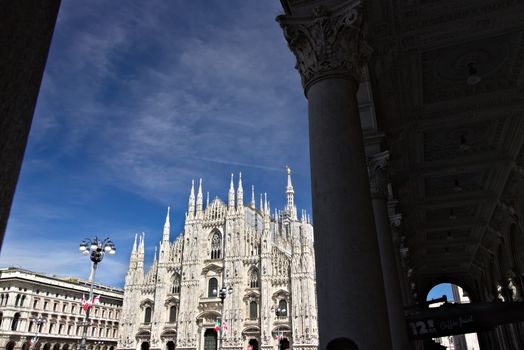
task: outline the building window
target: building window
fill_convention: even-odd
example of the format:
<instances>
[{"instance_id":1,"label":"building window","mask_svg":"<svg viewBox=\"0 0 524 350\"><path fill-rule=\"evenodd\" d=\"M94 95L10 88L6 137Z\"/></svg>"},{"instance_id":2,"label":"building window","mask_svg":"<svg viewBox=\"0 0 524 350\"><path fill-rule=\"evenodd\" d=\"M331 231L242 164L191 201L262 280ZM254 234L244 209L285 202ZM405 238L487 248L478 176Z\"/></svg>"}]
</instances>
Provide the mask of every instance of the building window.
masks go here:
<instances>
[{"instance_id":1,"label":"building window","mask_svg":"<svg viewBox=\"0 0 524 350\"><path fill-rule=\"evenodd\" d=\"M63 324L60 324L58 330L58 334L62 334L63 330Z\"/></svg>"},{"instance_id":2,"label":"building window","mask_svg":"<svg viewBox=\"0 0 524 350\"><path fill-rule=\"evenodd\" d=\"M54 325L52 322L49 326L49 333L52 333L53 331Z\"/></svg>"},{"instance_id":3,"label":"building window","mask_svg":"<svg viewBox=\"0 0 524 350\"><path fill-rule=\"evenodd\" d=\"M13 318L11 328L12 331L16 331L18 326L20 315L19 313L16 313Z\"/></svg>"},{"instance_id":4,"label":"building window","mask_svg":"<svg viewBox=\"0 0 524 350\"><path fill-rule=\"evenodd\" d=\"M58 303L54 303L53 307L53 311L56 311L57 309Z\"/></svg>"},{"instance_id":5,"label":"building window","mask_svg":"<svg viewBox=\"0 0 524 350\"><path fill-rule=\"evenodd\" d=\"M208 289L208 297L215 297L219 294L217 294L218 290L218 283L216 278L212 278L209 280Z\"/></svg>"},{"instance_id":6,"label":"building window","mask_svg":"<svg viewBox=\"0 0 524 350\"><path fill-rule=\"evenodd\" d=\"M28 332L32 332L33 325L33 321L30 321L28 327Z\"/></svg>"},{"instance_id":7,"label":"building window","mask_svg":"<svg viewBox=\"0 0 524 350\"><path fill-rule=\"evenodd\" d=\"M112 316L112 312L110 309L109 313L109 317L111 320Z\"/></svg>"},{"instance_id":8,"label":"building window","mask_svg":"<svg viewBox=\"0 0 524 350\"><path fill-rule=\"evenodd\" d=\"M0 312L0 326L1 326L3 319L3 312Z\"/></svg>"},{"instance_id":9,"label":"building window","mask_svg":"<svg viewBox=\"0 0 524 350\"><path fill-rule=\"evenodd\" d=\"M176 311L177 311L175 306L171 306L170 308L169 317L169 322L175 322L176 320Z\"/></svg>"},{"instance_id":10,"label":"building window","mask_svg":"<svg viewBox=\"0 0 524 350\"><path fill-rule=\"evenodd\" d=\"M220 259L221 255L221 236L219 232L215 232L212 236L211 247L211 259Z\"/></svg>"},{"instance_id":11,"label":"building window","mask_svg":"<svg viewBox=\"0 0 524 350\"><path fill-rule=\"evenodd\" d=\"M43 310L47 310L48 304L48 303L46 300L44 303Z\"/></svg>"},{"instance_id":12,"label":"building window","mask_svg":"<svg viewBox=\"0 0 524 350\"><path fill-rule=\"evenodd\" d=\"M151 309L150 307L146 307L144 315L144 323L150 323L151 321Z\"/></svg>"},{"instance_id":13,"label":"building window","mask_svg":"<svg viewBox=\"0 0 524 350\"><path fill-rule=\"evenodd\" d=\"M67 334L67 335L71 335L72 325L68 325Z\"/></svg>"},{"instance_id":14,"label":"building window","mask_svg":"<svg viewBox=\"0 0 524 350\"><path fill-rule=\"evenodd\" d=\"M71 313L75 313L76 309L75 305L72 305L71 309Z\"/></svg>"},{"instance_id":15,"label":"building window","mask_svg":"<svg viewBox=\"0 0 524 350\"><path fill-rule=\"evenodd\" d=\"M252 320L256 320L258 316L257 317L258 312L257 308L257 302L253 301L251 301L249 306L249 319Z\"/></svg>"},{"instance_id":16,"label":"building window","mask_svg":"<svg viewBox=\"0 0 524 350\"><path fill-rule=\"evenodd\" d=\"M33 309L36 309L38 304L38 300L34 300L33 305Z\"/></svg>"},{"instance_id":17,"label":"building window","mask_svg":"<svg viewBox=\"0 0 524 350\"><path fill-rule=\"evenodd\" d=\"M21 298L20 305L20 307L23 307L25 305L25 301L26 297L24 294Z\"/></svg>"},{"instance_id":18,"label":"building window","mask_svg":"<svg viewBox=\"0 0 524 350\"><path fill-rule=\"evenodd\" d=\"M16 297L15 302L15 307L18 306L21 296L19 293Z\"/></svg>"},{"instance_id":19,"label":"building window","mask_svg":"<svg viewBox=\"0 0 524 350\"><path fill-rule=\"evenodd\" d=\"M67 305L65 304L63 304L62 307L62 312L64 313L66 310Z\"/></svg>"},{"instance_id":20,"label":"building window","mask_svg":"<svg viewBox=\"0 0 524 350\"><path fill-rule=\"evenodd\" d=\"M175 274L173 278L172 291L172 293L176 294L180 293L180 276L179 274Z\"/></svg>"},{"instance_id":21,"label":"building window","mask_svg":"<svg viewBox=\"0 0 524 350\"><path fill-rule=\"evenodd\" d=\"M250 271L249 282L249 287L252 288L257 288L259 287L258 270L255 268L254 268Z\"/></svg>"}]
</instances>

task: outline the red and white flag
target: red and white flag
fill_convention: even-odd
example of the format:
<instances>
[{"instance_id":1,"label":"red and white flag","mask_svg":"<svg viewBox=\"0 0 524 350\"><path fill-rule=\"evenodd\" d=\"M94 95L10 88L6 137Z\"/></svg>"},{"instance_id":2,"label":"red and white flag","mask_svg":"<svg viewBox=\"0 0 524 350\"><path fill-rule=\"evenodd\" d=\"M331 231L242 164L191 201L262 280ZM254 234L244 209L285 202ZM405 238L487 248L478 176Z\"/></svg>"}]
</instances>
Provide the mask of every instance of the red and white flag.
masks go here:
<instances>
[{"instance_id":1,"label":"red and white flag","mask_svg":"<svg viewBox=\"0 0 524 350\"><path fill-rule=\"evenodd\" d=\"M100 296L94 296L92 301L91 299L87 300L85 298L83 294L82 298L81 303L82 301L82 308L86 311L92 306L95 304L99 304L100 302Z\"/></svg>"},{"instance_id":2,"label":"red and white flag","mask_svg":"<svg viewBox=\"0 0 524 350\"><path fill-rule=\"evenodd\" d=\"M214 328L216 332L218 332L220 328L220 325L218 319L217 321L216 319Z\"/></svg>"}]
</instances>

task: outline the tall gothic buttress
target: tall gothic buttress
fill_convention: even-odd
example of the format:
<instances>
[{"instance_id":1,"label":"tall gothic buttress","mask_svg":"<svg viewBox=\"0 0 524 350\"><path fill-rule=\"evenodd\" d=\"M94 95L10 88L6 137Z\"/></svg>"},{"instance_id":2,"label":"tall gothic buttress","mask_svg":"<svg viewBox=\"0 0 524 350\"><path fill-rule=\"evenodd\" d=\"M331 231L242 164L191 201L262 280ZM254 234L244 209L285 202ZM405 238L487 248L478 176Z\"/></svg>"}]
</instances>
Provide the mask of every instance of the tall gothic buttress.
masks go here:
<instances>
[{"instance_id":1,"label":"tall gothic buttress","mask_svg":"<svg viewBox=\"0 0 524 350\"><path fill-rule=\"evenodd\" d=\"M175 349L199 350L216 349L218 338L222 339L222 348L230 350L244 350L249 344L255 348L268 350L280 347L312 350L317 348L318 344L313 237L313 229L304 210L298 221L290 170L288 169L284 208L272 214L269 199L266 193L260 195L261 205L256 209L254 185L252 188L250 205L244 206L242 177L240 173L236 187L232 174L226 203L217 197L203 205L203 187L200 179L197 195L192 181L184 229L174 241L170 241L170 209L168 208L157 260L155 256L152 266L144 273L144 235L139 235L138 246L135 240L126 281L122 319L118 349L144 349L147 345L153 350ZM227 329L218 336L214 329L216 321L227 324ZM220 296L223 286L225 297L222 304Z\"/></svg>"}]
</instances>

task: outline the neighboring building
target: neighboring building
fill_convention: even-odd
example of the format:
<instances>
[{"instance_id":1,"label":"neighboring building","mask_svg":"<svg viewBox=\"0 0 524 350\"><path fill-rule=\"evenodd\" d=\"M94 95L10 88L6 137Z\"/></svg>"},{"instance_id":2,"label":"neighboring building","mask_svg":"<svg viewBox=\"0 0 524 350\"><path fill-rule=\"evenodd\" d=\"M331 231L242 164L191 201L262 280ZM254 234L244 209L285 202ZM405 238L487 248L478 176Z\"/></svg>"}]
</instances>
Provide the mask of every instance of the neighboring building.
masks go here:
<instances>
[{"instance_id":1,"label":"neighboring building","mask_svg":"<svg viewBox=\"0 0 524 350\"><path fill-rule=\"evenodd\" d=\"M463 334L444 337L438 338L435 339L437 343L445 347L449 350L480 350L477 334L475 333L469 333L467 334ZM451 284L452 291L453 297L453 303L464 304L470 303L470 299L461 287ZM431 304L430 307L439 307L443 303Z\"/></svg>"},{"instance_id":2,"label":"neighboring building","mask_svg":"<svg viewBox=\"0 0 524 350\"><path fill-rule=\"evenodd\" d=\"M34 345L34 349L47 350L72 350L77 349L82 335L85 316L81 303L82 296L89 297L89 282L71 278L57 278L17 268L0 268L0 348L7 350L19 349L28 350L32 338L38 335L38 340ZM123 294L123 290L95 283L94 293L101 296L100 303L94 306L90 313L90 323L87 334L87 348L95 350L111 350L115 349ZM40 317L46 320L41 327L37 327L35 320Z\"/></svg>"},{"instance_id":3,"label":"neighboring building","mask_svg":"<svg viewBox=\"0 0 524 350\"><path fill-rule=\"evenodd\" d=\"M313 238L313 228L305 212L298 218L289 168L286 192L287 202L285 209L272 215L267 198L260 198L260 206L256 209L254 190L252 186L250 204L245 206L241 176L235 193L232 175L227 204L217 198L203 206L202 181L195 198L194 183L191 188L184 229L174 242L170 242L169 208L158 255L148 272L144 273L144 235L134 244L126 279L118 349L192 349L207 350L224 349L274 349L278 347L283 350L291 346L296 349L316 349L318 345L317 311ZM222 318L227 324L227 330L218 334L214 329L215 323ZM222 286L229 290L222 305L220 296Z\"/></svg>"}]
</instances>

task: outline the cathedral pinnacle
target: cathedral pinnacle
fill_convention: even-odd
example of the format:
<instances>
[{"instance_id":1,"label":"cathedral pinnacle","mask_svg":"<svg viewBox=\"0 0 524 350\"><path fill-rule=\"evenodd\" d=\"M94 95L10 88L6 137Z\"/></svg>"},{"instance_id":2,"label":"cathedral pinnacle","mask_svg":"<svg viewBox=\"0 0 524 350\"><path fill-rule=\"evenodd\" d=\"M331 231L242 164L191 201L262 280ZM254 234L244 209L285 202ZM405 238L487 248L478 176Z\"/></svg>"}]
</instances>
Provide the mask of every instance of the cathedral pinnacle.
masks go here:
<instances>
[{"instance_id":1,"label":"cathedral pinnacle","mask_svg":"<svg viewBox=\"0 0 524 350\"><path fill-rule=\"evenodd\" d=\"M254 185L252 185L251 188L251 206L254 210L256 207L255 200L255 196Z\"/></svg>"},{"instance_id":2,"label":"cathedral pinnacle","mask_svg":"<svg viewBox=\"0 0 524 350\"><path fill-rule=\"evenodd\" d=\"M243 206L243 191L242 178L242 174L240 171L239 175L239 179L237 191L237 210L240 212L242 210Z\"/></svg>"},{"instance_id":3,"label":"cathedral pinnacle","mask_svg":"<svg viewBox=\"0 0 524 350\"><path fill-rule=\"evenodd\" d=\"M169 207L168 205L166 218L163 231L163 241L169 241L170 231L170 205Z\"/></svg>"},{"instance_id":4,"label":"cathedral pinnacle","mask_svg":"<svg viewBox=\"0 0 524 350\"><path fill-rule=\"evenodd\" d=\"M202 182L202 178L200 178L199 181L199 185L196 202L196 209L197 215L196 213L197 218L200 218L202 216L202 212L203 208L202 209L203 203Z\"/></svg>"},{"instance_id":5,"label":"cathedral pinnacle","mask_svg":"<svg viewBox=\"0 0 524 350\"><path fill-rule=\"evenodd\" d=\"M297 211L294 202L294 191L291 178L291 170L289 166L286 166L287 170L287 185L286 189L287 201L286 209L290 215L293 220L297 220Z\"/></svg>"},{"instance_id":6,"label":"cathedral pinnacle","mask_svg":"<svg viewBox=\"0 0 524 350\"><path fill-rule=\"evenodd\" d=\"M233 179L234 181L234 176L232 172L231 176L230 189L229 188L228 199L228 212L232 213L234 211L235 207L235 197L234 184Z\"/></svg>"},{"instance_id":7,"label":"cathedral pinnacle","mask_svg":"<svg viewBox=\"0 0 524 350\"><path fill-rule=\"evenodd\" d=\"M194 184L194 179L193 179L191 184L191 188L190 193L188 207L188 219L192 219L194 217L195 207L195 203Z\"/></svg>"}]
</instances>

